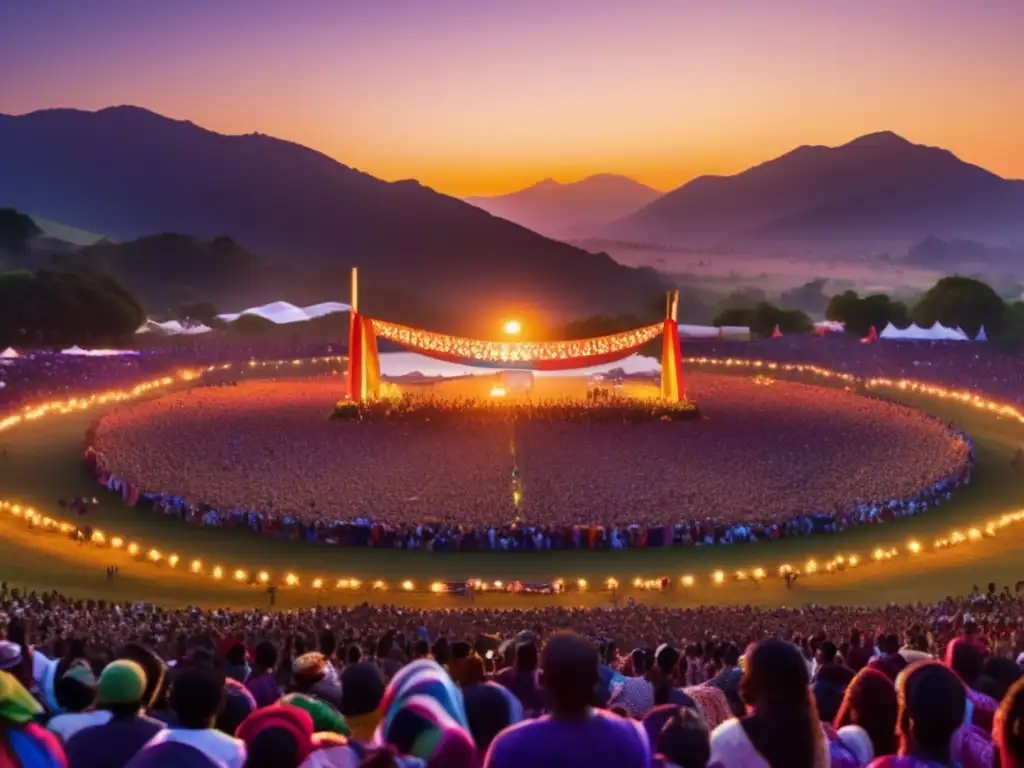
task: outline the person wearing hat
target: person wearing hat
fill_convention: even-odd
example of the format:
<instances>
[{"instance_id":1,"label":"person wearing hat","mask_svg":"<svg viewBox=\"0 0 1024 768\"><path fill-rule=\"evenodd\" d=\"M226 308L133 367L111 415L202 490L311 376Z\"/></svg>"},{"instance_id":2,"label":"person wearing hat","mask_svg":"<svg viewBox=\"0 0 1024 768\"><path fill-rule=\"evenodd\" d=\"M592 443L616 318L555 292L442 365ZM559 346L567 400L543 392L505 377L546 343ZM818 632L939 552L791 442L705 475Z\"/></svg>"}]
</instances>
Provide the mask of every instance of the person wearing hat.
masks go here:
<instances>
[{"instance_id":1,"label":"person wearing hat","mask_svg":"<svg viewBox=\"0 0 1024 768\"><path fill-rule=\"evenodd\" d=\"M97 680L87 660L81 659L73 663L59 680L55 682L54 688L57 701L64 713L52 717L47 724L47 729L58 736L61 741L66 743L73 735L84 728L104 723L109 719L111 713L104 711L94 711L94 706L96 698Z\"/></svg>"},{"instance_id":2,"label":"person wearing hat","mask_svg":"<svg viewBox=\"0 0 1024 768\"><path fill-rule=\"evenodd\" d=\"M156 735L165 727L163 723L141 713L147 691L147 677L141 666L134 661L123 659L112 662L101 673L96 692L96 711L109 714L106 722L81 729L65 743L69 768L122 768Z\"/></svg>"},{"instance_id":3,"label":"person wearing hat","mask_svg":"<svg viewBox=\"0 0 1024 768\"><path fill-rule=\"evenodd\" d=\"M313 749L314 721L308 712L295 706L284 704L276 704L254 711L239 726L235 734L246 744L248 754L246 768L296 768L303 763Z\"/></svg>"},{"instance_id":4,"label":"person wearing hat","mask_svg":"<svg viewBox=\"0 0 1024 768\"><path fill-rule=\"evenodd\" d=\"M0 766L32 766L36 768L66 768L67 764L60 743L54 734L39 726L36 721L43 712L43 708L14 675L0 669Z\"/></svg>"},{"instance_id":5,"label":"person wearing hat","mask_svg":"<svg viewBox=\"0 0 1024 768\"><path fill-rule=\"evenodd\" d=\"M372 663L361 662L344 667L341 675L342 697L340 708L354 740L365 744L370 742L381 717L380 709L386 686L380 669Z\"/></svg>"}]
</instances>

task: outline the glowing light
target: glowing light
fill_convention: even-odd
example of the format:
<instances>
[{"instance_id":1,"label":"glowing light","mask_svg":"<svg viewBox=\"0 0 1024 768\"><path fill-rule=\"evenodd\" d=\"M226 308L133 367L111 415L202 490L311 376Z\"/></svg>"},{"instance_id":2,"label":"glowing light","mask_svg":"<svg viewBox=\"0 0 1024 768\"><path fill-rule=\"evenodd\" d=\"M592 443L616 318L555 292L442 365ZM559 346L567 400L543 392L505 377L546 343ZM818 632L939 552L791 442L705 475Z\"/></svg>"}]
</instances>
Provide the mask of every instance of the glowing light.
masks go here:
<instances>
[{"instance_id":1,"label":"glowing light","mask_svg":"<svg viewBox=\"0 0 1024 768\"><path fill-rule=\"evenodd\" d=\"M976 541L981 539L982 535L981 531L977 528L971 528L968 532L968 536L970 540Z\"/></svg>"},{"instance_id":2,"label":"glowing light","mask_svg":"<svg viewBox=\"0 0 1024 768\"><path fill-rule=\"evenodd\" d=\"M507 393L504 387L496 385L491 388L490 393L490 397L498 398L505 397Z\"/></svg>"},{"instance_id":3,"label":"glowing light","mask_svg":"<svg viewBox=\"0 0 1024 768\"><path fill-rule=\"evenodd\" d=\"M119 537L114 537L111 541L111 546L116 549L123 547L123 540Z\"/></svg>"},{"instance_id":4,"label":"glowing light","mask_svg":"<svg viewBox=\"0 0 1024 768\"><path fill-rule=\"evenodd\" d=\"M321 578L315 578L312 583L313 589L318 590L322 589L323 585L323 582Z\"/></svg>"},{"instance_id":5,"label":"glowing light","mask_svg":"<svg viewBox=\"0 0 1024 768\"><path fill-rule=\"evenodd\" d=\"M513 319L509 319L503 325L503 332L507 335L520 335L522 328L520 321Z\"/></svg>"},{"instance_id":6,"label":"glowing light","mask_svg":"<svg viewBox=\"0 0 1024 768\"><path fill-rule=\"evenodd\" d=\"M643 583L643 580L638 576L634 578L633 582L633 586L637 588L641 587Z\"/></svg>"},{"instance_id":7,"label":"glowing light","mask_svg":"<svg viewBox=\"0 0 1024 768\"><path fill-rule=\"evenodd\" d=\"M882 560L885 555L884 551L880 548L876 548L873 553L873 558L876 560Z\"/></svg>"},{"instance_id":8,"label":"glowing light","mask_svg":"<svg viewBox=\"0 0 1024 768\"><path fill-rule=\"evenodd\" d=\"M359 589L361 585L361 581L353 578L350 582L350 585L353 590Z\"/></svg>"},{"instance_id":9,"label":"glowing light","mask_svg":"<svg viewBox=\"0 0 1024 768\"><path fill-rule=\"evenodd\" d=\"M406 591L412 591L414 588L414 584L411 580L406 580L401 583L402 589Z\"/></svg>"},{"instance_id":10,"label":"glowing light","mask_svg":"<svg viewBox=\"0 0 1024 768\"><path fill-rule=\"evenodd\" d=\"M504 588L504 584L502 580L497 580L493 582L494 588L499 589L499 590Z\"/></svg>"},{"instance_id":11,"label":"glowing light","mask_svg":"<svg viewBox=\"0 0 1024 768\"><path fill-rule=\"evenodd\" d=\"M93 532L91 540L97 544L104 544L105 540L104 534L100 531L97 530Z\"/></svg>"},{"instance_id":12,"label":"glowing light","mask_svg":"<svg viewBox=\"0 0 1024 768\"><path fill-rule=\"evenodd\" d=\"M681 580L683 587L692 587L695 582L693 575L684 575Z\"/></svg>"},{"instance_id":13,"label":"glowing light","mask_svg":"<svg viewBox=\"0 0 1024 768\"><path fill-rule=\"evenodd\" d=\"M199 560L193 560L190 566L191 572L196 573L200 572L202 569L202 562Z\"/></svg>"},{"instance_id":14,"label":"glowing light","mask_svg":"<svg viewBox=\"0 0 1024 768\"><path fill-rule=\"evenodd\" d=\"M584 591L588 588L588 583L586 579L581 578L577 580L577 585L580 591Z\"/></svg>"},{"instance_id":15,"label":"glowing light","mask_svg":"<svg viewBox=\"0 0 1024 768\"><path fill-rule=\"evenodd\" d=\"M758 581L765 578L765 572L763 568L758 567L754 569L753 574L753 578Z\"/></svg>"},{"instance_id":16,"label":"glowing light","mask_svg":"<svg viewBox=\"0 0 1024 768\"><path fill-rule=\"evenodd\" d=\"M724 583L725 577L724 572L720 570L716 570L712 575L713 580L716 585L720 585Z\"/></svg>"},{"instance_id":17,"label":"glowing light","mask_svg":"<svg viewBox=\"0 0 1024 768\"><path fill-rule=\"evenodd\" d=\"M613 577L609 577L605 583L606 588L610 590L616 590L619 586L619 582Z\"/></svg>"},{"instance_id":18,"label":"glowing light","mask_svg":"<svg viewBox=\"0 0 1024 768\"><path fill-rule=\"evenodd\" d=\"M169 556L168 561L169 566L172 568L176 567L179 561L179 557L176 553Z\"/></svg>"},{"instance_id":19,"label":"glowing light","mask_svg":"<svg viewBox=\"0 0 1024 768\"><path fill-rule=\"evenodd\" d=\"M261 584L266 584L269 580L269 574L265 571L260 571L258 575L258 579Z\"/></svg>"},{"instance_id":20,"label":"glowing light","mask_svg":"<svg viewBox=\"0 0 1024 768\"><path fill-rule=\"evenodd\" d=\"M855 555L851 555L848 559L848 563L849 567L856 567L860 559Z\"/></svg>"},{"instance_id":21,"label":"glowing light","mask_svg":"<svg viewBox=\"0 0 1024 768\"><path fill-rule=\"evenodd\" d=\"M373 590L385 590L386 586L385 582L381 580L375 580L372 585Z\"/></svg>"},{"instance_id":22,"label":"glowing light","mask_svg":"<svg viewBox=\"0 0 1024 768\"><path fill-rule=\"evenodd\" d=\"M139 550L139 545L133 542L128 545L127 550L130 555L134 556L138 554Z\"/></svg>"},{"instance_id":23,"label":"glowing light","mask_svg":"<svg viewBox=\"0 0 1024 768\"><path fill-rule=\"evenodd\" d=\"M246 571L242 570L243 569L239 569L234 572L234 576L235 580L239 582L246 582L248 577Z\"/></svg>"},{"instance_id":24,"label":"glowing light","mask_svg":"<svg viewBox=\"0 0 1024 768\"><path fill-rule=\"evenodd\" d=\"M162 555L158 550L154 549L150 549L147 554L147 558L153 562L157 562L161 559Z\"/></svg>"},{"instance_id":25,"label":"glowing light","mask_svg":"<svg viewBox=\"0 0 1024 768\"><path fill-rule=\"evenodd\" d=\"M784 576L793 572L792 566L788 564L784 564L779 567L779 575L784 577Z\"/></svg>"},{"instance_id":26,"label":"glowing light","mask_svg":"<svg viewBox=\"0 0 1024 768\"><path fill-rule=\"evenodd\" d=\"M817 572L818 568L816 561L812 559L807 562L805 569L808 574L813 574Z\"/></svg>"},{"instance_id":27,"label":"glowing light","mask_svg":"<svg viewBox=\"0 0 1024 768\"><path fill-rule=\"evenodd\" d=\"M293 573L288 573L285 577L285 583L289 586L296 586L299 584L299 580L297 576Z\"/></svg>"},{"instance_id":28,"label":"glowing light","mask_svg":"<svg viewBox=\"0 0 1024 768\"><path fill-rule=\"evenodd\" d=\"M214 579L221 579L223 576L223 569L219 566L215 566L212 571L212 575Z\"/></svg>"},{"instance_id":29,"label":"glowing light","mask_svg":"<svg viewBox=\"0 0 1024 768\"><path fill-rule=\"evenodd\" d=\"M445 585L440 582L433 582L430 588L433 593L438 594L442 593L446 591Z\"/></svg>"}]
</instances>

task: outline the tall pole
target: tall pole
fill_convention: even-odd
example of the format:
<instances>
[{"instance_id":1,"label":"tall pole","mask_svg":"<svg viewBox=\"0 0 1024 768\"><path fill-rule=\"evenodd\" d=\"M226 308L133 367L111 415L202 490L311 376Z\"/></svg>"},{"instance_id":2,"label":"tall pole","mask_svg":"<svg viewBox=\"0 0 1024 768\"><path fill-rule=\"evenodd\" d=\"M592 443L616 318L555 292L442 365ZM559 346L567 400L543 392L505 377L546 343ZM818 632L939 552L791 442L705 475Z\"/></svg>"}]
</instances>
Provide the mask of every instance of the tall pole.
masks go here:
<instances>
[{"instance_id":1,"label":"tall pole","mask_svg":"<svg viewBox=\"0 0 1024 768\"><path fill-rule=\"evenodd\" d=\"M353 315L358 313L358 267L351 267L351 297L350 302Z\"/></svg>"},{"instance_id":2,"label":"tall pole","mask_svg":"<svg viewBox=\"0 0 1024 768\"><path fill-rule=\"evenodd\" d=\"M348 399L353 402L362 402L365 398L364 376L363 369L365 364L364 355L364 333L362 325L362 319L358 312L358 268L354 266L351 270L350 317L349 351L348 360L347 389Z\"/></svg>"}]
</instances>

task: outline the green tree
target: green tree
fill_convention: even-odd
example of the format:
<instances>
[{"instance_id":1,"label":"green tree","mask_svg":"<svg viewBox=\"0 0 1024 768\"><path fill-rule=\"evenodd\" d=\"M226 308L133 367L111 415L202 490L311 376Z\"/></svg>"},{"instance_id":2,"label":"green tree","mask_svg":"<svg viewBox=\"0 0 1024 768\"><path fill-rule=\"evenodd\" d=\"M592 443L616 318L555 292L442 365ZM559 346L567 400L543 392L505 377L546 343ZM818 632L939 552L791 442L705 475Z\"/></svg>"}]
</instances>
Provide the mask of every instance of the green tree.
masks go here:
<instances>
[{"instance_id":1,"label":"green tree","mask_svg":"<svg viewBox=\"0 0 1024 768\"><path fill-rule=\"evenodd\" d=\"M751 309L726 309L715 316L713 324L717 326L745 326L751 329L752 334L766 338L772 334L776 326L785 334L797 334L812 331L813 325L808 315L799 309L783 309L766 302L762 302Z\"/></svg>"},{"instance_id":2,"label":"green tree","mask_svg":"<svg viewBox=\"0 0 1024 768\"><path fill-rule=\"evenodd\" d=\"M827 278L817 278L808 282L781 293L780 298L780 303L785 306L800 309L818 316L825 312L830 300L824 292L824 288L827 282Z\"/></svg>"},{"instance_id":3,"label":"green tree","mask_svg":"<svg viewBox=\"0 0 1024 768\"><path fill-rule=\"evenodd\" d=\"M826 319L845 323L846 332L859 336L865 336L873 326L880 332L887 324L891 323L899 327L904 327L909 324L907 308L902 302L894 301L886 294L873 294L862 298L855 291L849 290L831 297L825 312Z\"/></svg>"},{"instance_id":4,"label":"green tree","mask_svg":"<svg viewBox=\"0 0 1024 768\"><path fill-rule=\"evenodd\" d=\"M948 327L960 327L973 338L983 324L989 337L998 337L1002 330L1006 305L1004 301L991 286L974 278L959 276L943 277L931 288L922 295L914 307L912 313L913 320L923 327L929 327L937 321Z\"/></svg>"},{"instance_id":5,"label":"green tree","mask_svg":"<svg viewBox=\"0 0 1024 768\"><path fill-rule=\"evenodd\" d=\"M16 255L24 253L32 239L42 234L42 230L38 227L32 218L12 208L0 208L0 252L6 252Z\"/></svg>"}]
</instances>

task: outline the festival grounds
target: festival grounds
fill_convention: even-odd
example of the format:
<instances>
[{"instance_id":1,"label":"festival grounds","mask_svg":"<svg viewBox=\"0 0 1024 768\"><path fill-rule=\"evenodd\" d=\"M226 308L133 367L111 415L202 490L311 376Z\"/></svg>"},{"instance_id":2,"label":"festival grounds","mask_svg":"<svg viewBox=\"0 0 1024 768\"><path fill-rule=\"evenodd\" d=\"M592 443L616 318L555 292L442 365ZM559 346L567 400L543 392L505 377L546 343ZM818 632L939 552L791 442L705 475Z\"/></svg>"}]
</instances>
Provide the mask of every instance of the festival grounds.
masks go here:
<instances>
[{"instance_id":1,"label":"festival grounds","mask_svg":"<svg viewBox=\"0 0 1024 768\"><path fill-rule=\"evenodd\" d=\"M970 404L890 388L879 393L954 423L974 439L976 467L971 485L955 493L951 501L918 516L834 534L812 535L769 543L597 551L448 554L319 546L295 541L265 539L236 531L185 525L178 520L125 506L118 496L101 490L81 465L85 430L112 405L27 421L0 435L0 499L29 505L62 521L81 522L57 507L57 500L97 495L102 505L88 515L87 524L138 543L143 553L152 547L182 557L177 569L132 558L127 552L73 543L67 536L32 529L6 512L0 514L0 577L14 586L98 598L144 600L167 606L194 605L240 608L268 605L268 595L262 586L233 583L230 576L237 568L296 574L300 586L279 588L276 604L281 608L371 601L435 607L468 607L470 598L430 593L430 583L472 577L490 580L587 580L588 589L555 596L524 596L499 593L476 594L474 606L576 605L594 607L611 604L611 595L601 587L610 576L621 584L618 597L674 606L709 604L801 605L806 603L875 604L932 600L965 592L981 580L1012 584L1024 577L1020 540L1024 521L1000 528L994 536L934 551L932 541L1024 509L1024 478L1010 466L1015 450L1024 443L1024 426L1017 420ZM855 569L800 577L791 591L776 574L783 563L800 568L810 559L823 563L838 554L856 554L862 563ZM340 578L387 581L388 591L314 590L310 585L316 577L330 585ZM639 591L630 586L635 576L672 578L674 586L665 592ZM281 375L280 369L243 368L227 373L243 380ZM735 571L763 568L768 577L760 582L730 578ZM898 549L898 556L877 563L870 559L875 548ZM828 387L834 380L813 379L809 374L773 374ZM208 572L194 575L183 564L202 559ZM104 571L109 564L119 566L119 577L109 582ZM908 552L908 541L921 541L924 550L915 556ZM215 563L222 566L225 577L217 580L208 571ZM711 575L716 569L731 575L719 586ZM679 584L683 574L694 576L692 588ZM406 592L399 585L409 579L417 588ZM750 371L729 374L752 377Z\"/></svg>"}]
</instances>

